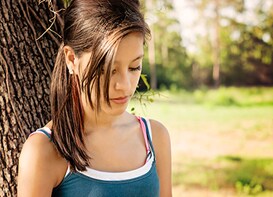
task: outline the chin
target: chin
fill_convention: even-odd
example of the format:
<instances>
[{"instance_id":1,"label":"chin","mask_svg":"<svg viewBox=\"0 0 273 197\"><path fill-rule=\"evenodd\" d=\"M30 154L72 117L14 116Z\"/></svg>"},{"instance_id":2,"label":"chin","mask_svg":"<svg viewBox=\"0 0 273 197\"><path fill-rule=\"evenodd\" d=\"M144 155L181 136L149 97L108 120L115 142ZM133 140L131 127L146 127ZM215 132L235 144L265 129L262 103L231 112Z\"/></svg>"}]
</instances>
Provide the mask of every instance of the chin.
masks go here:
<instances>
[{"instance_id":1,"label":"chin","mask_svg":"<svg viewBox=\"0 0 273 197\"><path fill-rule=\"evenodd\" d=\"M111 107L110 109L110 107L104 110L107 114L114 116L122 115L125 111L126 113L126 111L128 104L127 105L123 105L117 106L112 104Z\"/></svg>"}]
</instances>

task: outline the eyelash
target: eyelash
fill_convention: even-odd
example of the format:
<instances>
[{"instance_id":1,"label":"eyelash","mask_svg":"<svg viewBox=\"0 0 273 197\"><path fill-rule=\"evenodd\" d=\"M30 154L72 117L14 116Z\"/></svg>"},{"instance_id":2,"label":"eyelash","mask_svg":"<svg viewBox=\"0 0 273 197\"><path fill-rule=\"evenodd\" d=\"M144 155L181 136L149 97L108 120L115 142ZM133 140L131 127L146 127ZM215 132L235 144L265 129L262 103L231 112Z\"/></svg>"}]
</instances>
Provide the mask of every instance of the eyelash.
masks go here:
<instances>
[{"instance_id":1,"label":"eyelash","mask_svg":"<svg viewBox=\"0 0 273 197\"><path fill-rule=\"evenodd\" d=\"M136 71L141 71L141 65L140 65L136 67L130 67L129 70L133 72ZM116 72L115 68L113 71L112 69L112 74L115 74ZM102 69L101 73L103 76L104 72L104 69Z\"/></svg>"},{"instance_id":2,"label":"eyelash","mask_svg":"<svg viewBox=\"0 0 273 197\"><path fill-rule=\"evenodd\" d=\"M141 65L137 66L139 67L132 68L134 67L129 68L131 72L132 71L140 71L141 69Z\"/></svg>"}]
</instances>

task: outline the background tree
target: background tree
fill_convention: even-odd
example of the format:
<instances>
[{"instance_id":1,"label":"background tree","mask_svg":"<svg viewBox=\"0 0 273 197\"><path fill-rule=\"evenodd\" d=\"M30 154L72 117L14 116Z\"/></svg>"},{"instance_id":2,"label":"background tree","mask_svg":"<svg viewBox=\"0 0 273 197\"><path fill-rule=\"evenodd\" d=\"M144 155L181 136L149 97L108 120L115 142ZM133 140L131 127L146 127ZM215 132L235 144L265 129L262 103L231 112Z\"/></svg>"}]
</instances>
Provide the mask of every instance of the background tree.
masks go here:
<instances>
[{"instance_id":1,"label":"background tree","mask_svg":"<svg viewBox=\"0 0 273 197\"><path fill-rule=\"evenodd\" d=\"M201 81L200 84L212 85L213 80L217 79L215 70L215 65L220 62L221 66L219 70L219 76L221 76L221 85L272 85L272 74L273 70L272 55L272 39L272 22L273 18L272 13L273 8L272 1L268 0L262 0L253 2L240 0L222 1L217 2L211 0L193 1L191 6L200 12L200 16L195 24L203 26L203 34L199 34L196 44L197 50L190 55L195 63L195 80ZM254 4L257 3L256 9L249 8L249 4Z\"/></svg>"},{"instance_id":2,"label":"background tree","mask_svg":"<svg viewBox=\"0 0 273 197\"><path fill-rule=\"evenodd\" d=\"M152 38L148 46L148 59L144 59L144 65L150 65L150 67L144 66L144 73L148 74L152 88L165 88L176 87L178 88L191 86L192 79L191 81L190 67L186 60L188 60L185 48L182 45L182 39L180 33L180 25L178 21L175 17L174 9L173 5L172 0L151 0L145 1L146 9L145 7L146 18L149 24L152 31Z\"/></svg>"},{"instance_id":3,"label":"background tree","mask_svg":"<svg viewBox=\"0 0 273 197\"><path fill-rule=\"evenodd\" d=\"M148 53L148 62L150 74L150 84L152 89L156 89L157 87L157 79L156 72L155 55L155 40L153 34L154 36L154 28L152 24L150 26L150 30L152 37L151 35L150 39L147 44L148 44L148 49L147 47ZM153 0L146 0L144 6L145 4L145 12L147 17L153 17L152 11L153 4L156 2ZM143 0L142 3L144 3Z\"/></svg>"},{"instance_id":4,"label":"background tree","mask_svg":"<svg viewBox=\"0 0 273 197\"><path fill-rule=\"evenodd\" d=\"M241 21L239 17L235 18L231 17L227 18L228 26L223 27L222 36L223 47L226 51L221 58L225 63L225 67L222 72L224 85L245 85L249 86L260 85L264 85L268 86L273 84L273 43L273 3L268 6L269 1L265 0L260 2L252 13L255 17L255 20L247 21L245 22Z\"/></svg>"},{"instance_id":5,"label":"background tree","mask_svg":"<svg viewBox=\"0 0 273 197\"><path fill-rule=\"evenodd\" d=\"M12 197L16 196L16 179L18 171L18 159L23 143L31 132L47 123L50 119L49 87L50 81L50 77L56 53L60 40L59 36L53 31L60 32L61 21L54 14L52 10L56 8L56 2L50 3L43 1L39 2L35 0L20 0L16 1L6 0L1 0L0 5L1 8L0 13L0 76L0 108L1 112L0 129L0 197Z\"/></svg>"}]
</instances>

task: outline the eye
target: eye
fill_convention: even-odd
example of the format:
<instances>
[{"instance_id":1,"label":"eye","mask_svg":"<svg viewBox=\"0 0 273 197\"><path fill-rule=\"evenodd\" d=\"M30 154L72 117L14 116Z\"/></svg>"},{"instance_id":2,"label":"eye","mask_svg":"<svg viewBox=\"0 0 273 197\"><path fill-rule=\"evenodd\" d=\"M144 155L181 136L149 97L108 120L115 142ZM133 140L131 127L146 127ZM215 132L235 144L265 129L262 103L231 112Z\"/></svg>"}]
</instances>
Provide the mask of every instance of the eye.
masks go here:
<instances>
[{"instance_id":1,"label":"eye","mask_svg":"<svg viewBox=\"0 0 273 197\"><path fill-rule=\"evenodd\" d=\"M140 71L141 69L141 65L140 65L136 67L130 67L129 70L132 71Z\"/></svg>"}]
</instances>

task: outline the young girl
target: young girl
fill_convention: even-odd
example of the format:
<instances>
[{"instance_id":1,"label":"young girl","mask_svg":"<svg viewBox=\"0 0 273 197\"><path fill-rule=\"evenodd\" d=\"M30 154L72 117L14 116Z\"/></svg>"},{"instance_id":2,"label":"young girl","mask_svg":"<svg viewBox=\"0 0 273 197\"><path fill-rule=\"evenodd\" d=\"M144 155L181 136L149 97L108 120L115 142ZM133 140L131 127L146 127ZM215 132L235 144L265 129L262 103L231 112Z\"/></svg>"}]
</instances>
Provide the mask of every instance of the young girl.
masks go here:
<instances>
[{"instance_id":1,"label":"young girl","mask_svg":"<svg viewBox=\"0 0 273 197\"><path fill-rule=\"evenodd\" d=\"M88 196L93 197L158 197L171 197L171 155L169 134L166 128L159 122L132 115L126 111L127 106L136 89L141 74L143 54L143 46L145 39L149 34L149 29L140 12L138 0L73 0L64 15L64 28L63 43L60 47L52 76L51 87L51 104L52 120L44 127L32 133L25 143L20 156L18 183L18 197L25 197L39 196L82 197Z\"/></svg>"}]
</instances>

